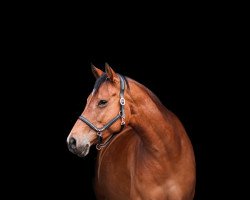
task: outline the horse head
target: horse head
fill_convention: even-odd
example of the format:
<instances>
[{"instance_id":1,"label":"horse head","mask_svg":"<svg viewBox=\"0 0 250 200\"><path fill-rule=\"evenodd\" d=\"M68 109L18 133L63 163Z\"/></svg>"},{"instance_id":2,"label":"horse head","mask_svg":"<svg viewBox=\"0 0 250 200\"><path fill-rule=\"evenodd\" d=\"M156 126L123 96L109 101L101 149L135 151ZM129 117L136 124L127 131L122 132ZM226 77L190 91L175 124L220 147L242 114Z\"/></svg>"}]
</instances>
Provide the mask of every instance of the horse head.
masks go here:
<instances>
[{"instance_id":1,"label":"horse head","mask_svg":"<svg viewBox=\"0 0 250 200\"><path fill-rule=\"evenodd\" d=\"M124 77L114 72L114 70L107 64L105 64L105 72L92 65L92 71L95 77L96 77L96 81L92 93L88 96L86 105L84 110L79 118L76 122L71 131L67 139L68 147L70 151L76 154L81 157L83 157L87 155L92 144L97 144L98 150L107 145L116 134L122 131L129 119L130 115L129 106L125 104L125 92L126 82Z\"/></svg>"}]
</instances>

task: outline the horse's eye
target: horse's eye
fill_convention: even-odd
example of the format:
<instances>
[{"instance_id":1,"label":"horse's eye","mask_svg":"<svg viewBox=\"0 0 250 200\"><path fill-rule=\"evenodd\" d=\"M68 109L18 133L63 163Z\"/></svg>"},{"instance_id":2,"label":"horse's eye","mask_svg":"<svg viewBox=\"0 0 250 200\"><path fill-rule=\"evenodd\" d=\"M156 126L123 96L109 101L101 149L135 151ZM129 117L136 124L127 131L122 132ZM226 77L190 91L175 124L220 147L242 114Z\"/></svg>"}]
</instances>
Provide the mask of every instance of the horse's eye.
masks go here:
<instances>
[{"instance_id":1,"label":"horse's eye","mask_svg":"<svg viewBox=\"0 0 250 200\"><path fill-rule=\"evenodd\" d=\"M98 103L99 108L100 107L104 107L107 103L107 101L105 100L100 100Z\"/></svg>"}]
</instances>

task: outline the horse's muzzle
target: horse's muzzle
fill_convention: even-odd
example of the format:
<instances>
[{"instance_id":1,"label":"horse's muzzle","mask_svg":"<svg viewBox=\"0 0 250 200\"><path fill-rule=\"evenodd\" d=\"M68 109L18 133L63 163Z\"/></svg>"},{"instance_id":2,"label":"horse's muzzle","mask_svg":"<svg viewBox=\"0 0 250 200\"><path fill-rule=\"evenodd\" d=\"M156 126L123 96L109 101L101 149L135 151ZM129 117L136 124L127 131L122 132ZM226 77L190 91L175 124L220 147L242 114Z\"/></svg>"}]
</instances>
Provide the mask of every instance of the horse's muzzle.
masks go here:
<instances>
[{"instance_id":1,"label":"horse's muzzle","mask_svg":"<svg viewBox=\"0 0 250 200\"><path fill-rule=\"evenodd\" d=\"M87 155L89 153L90 145L91 144L85 144L77 145L77 140L76 142L75 138L71 137L68 142L68 147L69 151L70 151L75 154L79 156L79 157L83 157Z\"/></svg>"}]
</instances>

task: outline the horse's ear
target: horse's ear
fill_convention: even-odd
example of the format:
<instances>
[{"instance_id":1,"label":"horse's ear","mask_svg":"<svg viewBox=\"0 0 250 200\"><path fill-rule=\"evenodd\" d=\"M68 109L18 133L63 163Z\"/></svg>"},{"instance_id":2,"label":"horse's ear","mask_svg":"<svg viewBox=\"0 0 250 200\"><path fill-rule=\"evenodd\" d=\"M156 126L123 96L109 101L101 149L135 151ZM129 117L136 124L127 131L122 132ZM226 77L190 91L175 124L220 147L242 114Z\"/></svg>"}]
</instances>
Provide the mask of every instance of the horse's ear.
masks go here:
<instances>
[{"instance_id":1,"label":"horse's ear","mask_svg":"<svg viewBox=\"0 0 250 200\"><path fill-rule=\"evenodd\" d=\"M118 76L117 75L114 71L109 65L108 63L105 63L105 70L108 78L113 82L118 82L119 80Z\"/></svg>"},{"instance_id":2,"label":"horse's ear","mask_svg":"<svg viewBox=\"0 0 250 200\"><path fill-rule=\"evenodd\" d=\"M96 67L92 64L91 63L91 68L94 75L97 80L104 72Z\"/></svg>"}]
</instances>

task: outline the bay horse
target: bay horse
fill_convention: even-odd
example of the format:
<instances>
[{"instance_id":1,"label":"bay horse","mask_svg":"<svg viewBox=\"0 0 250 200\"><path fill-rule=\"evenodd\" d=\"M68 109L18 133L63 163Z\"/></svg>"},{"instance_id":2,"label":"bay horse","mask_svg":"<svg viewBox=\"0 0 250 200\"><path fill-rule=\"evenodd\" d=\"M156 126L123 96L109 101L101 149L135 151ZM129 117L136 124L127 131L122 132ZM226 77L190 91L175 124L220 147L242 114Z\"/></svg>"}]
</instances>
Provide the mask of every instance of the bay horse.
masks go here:
<instances>
[{"instance_id":1,"label":"bay horse","mask_svg":"<svg viewBox=\"0 0 250 200\"><path fill-rule=\"evenodd\" d=\"M195 159L192 145L180 120L160 102L160 101L148 88L134 80L116 73L108 64L105 64L105 72L92 65L92 70L96 80L92 93L89 96L84 111L74 125L67 139L68 147L70 151L81 157L87 156L91 146L95 144L98 151L99 149L96 169L95 184L95 191L97 199L102 200L135 200L139 199L148 200L192 200L194 196L195 190L196 178Z\"/></svg>"}]
</instances>

